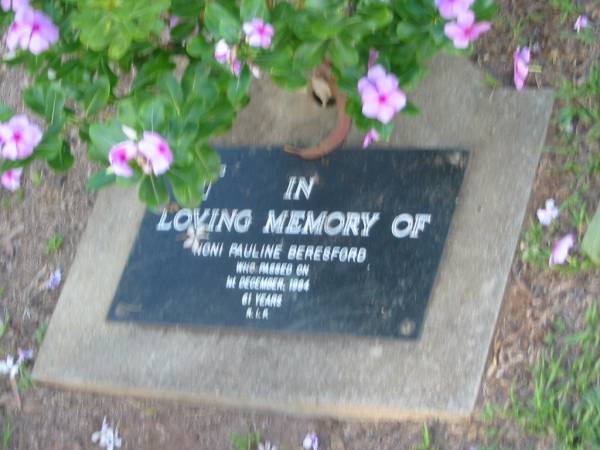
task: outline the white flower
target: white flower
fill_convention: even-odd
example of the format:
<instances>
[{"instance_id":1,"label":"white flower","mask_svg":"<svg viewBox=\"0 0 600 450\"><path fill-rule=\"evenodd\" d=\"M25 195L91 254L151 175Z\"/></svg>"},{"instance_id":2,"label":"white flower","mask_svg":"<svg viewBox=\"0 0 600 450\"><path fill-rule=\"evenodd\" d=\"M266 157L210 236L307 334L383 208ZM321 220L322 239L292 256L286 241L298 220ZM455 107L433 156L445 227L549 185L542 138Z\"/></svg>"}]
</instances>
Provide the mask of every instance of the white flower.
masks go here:
<instances>
[{"instance_id":1,"label":"white flower","mask_svg":"<svg viewBox=\"0 0 600 450\"><path fill-rule=\"evenodd\" d=\"M0 360L0 374L7 375L14 380L19 373L21 365L26 361L33 358L33 350L26 350L18 349L18 356L16 360L12 355L7 355L6 360Z\"/></svg>"},{"instance_id":2,"label":"white flower","mask_svg":"<svg viewBox=\"0 0 600 450\"><path fill-rule=\"evenodd\" d=\"M6 360L0 362L0 374L7 375L12 379L15 379L19 371L21 361L13 359L12 355L7 355Z\"/></svg>"},{"instance_id":3,"label":"white flower","mask_svg":"<svg viewBox=\"0 0 600 450\"><path fill-rule=\"evenodd\" d=\"M268 441L267 440L264 444L260 443L258 445L258 450L277 450L277 447L273 445Z\"/></svg>"},{"instance_id":4,"label":"white flower","mask_svg":"<svg viewBox=\"0 0 600 450\"><path fill-rule=\"evenodd\" d=\"M93 443L98 443L100 447L104 447L108 450L114 450L114 448L120 448L122 444L122 439L118 435L118 429L113 430L113 428L108 426L106 421L106 417L104 417L102 426L102 430L92 433L91 439Z\"/></svg>"},{"instance_id":5,"label":"white flower","mask_svg":"<svg viewBox=\"0 0 600 450\"><path fill-rule=\"evenodd\" d=\"M261 74L260 69L257 65L250 63L248 65L250 70L252 74L256 79L260 79Z\"/></svg>"},{"instance_id":6,"label":"white flower","mask_svg":"<svg viewBox=\"0 0 600 450\"><path fill-rule=\"evenodd\" d=\"M208 239L208 234L205 226L202 224L196 228L189 226L187 230L187 238L183 245L183 248L191 248L192 253L197 256L200 246L200 241Z\"/></svg>"},{"instance_id":7,"label":"white flower","mask_svg":"<svg viewBox=\"0 0 600 450\"><path fill-rule=\"evenodd\" d=\"M545 203L545 208L537 210L537 217L540 223L544 226L549 226L553 220L555 220L559 215L559 211L555 204L554 199L548 199Z\"/></svg>"},{"instance_id":8,"label":"white flower","mask_svg":"<svg viewBox=\"0 0 600 450\"><path fill-rule=\"evenodd\" d=\"M62 273L60 269L57 269L51 274L49 278L46 282L45 284L45 288L49 290L52 290L56 288L60 285L62 278Z\"/></svg>"},{"instance_id":9,"label":"white flower","mask_svg":"<svg viewBox=\"0 0 600 450\"><path fill-rule=\"evenodd\" d=\"M214 56L217 62L223 64L230 61L231 55L231 49L223 38L216 43L215 47Z\"/></svg>"},{"instance_id":10,"label":"white flower","mask_svg":"<svg viewBox=\"0 0 600 450\"><path fill-rule=\"evenodd\" d=\"M305 436L303 443L303 448L306 450L318 450L319 446L319 440L317 435L315 432L311 432Z\"/></svg>"}]
</instances>

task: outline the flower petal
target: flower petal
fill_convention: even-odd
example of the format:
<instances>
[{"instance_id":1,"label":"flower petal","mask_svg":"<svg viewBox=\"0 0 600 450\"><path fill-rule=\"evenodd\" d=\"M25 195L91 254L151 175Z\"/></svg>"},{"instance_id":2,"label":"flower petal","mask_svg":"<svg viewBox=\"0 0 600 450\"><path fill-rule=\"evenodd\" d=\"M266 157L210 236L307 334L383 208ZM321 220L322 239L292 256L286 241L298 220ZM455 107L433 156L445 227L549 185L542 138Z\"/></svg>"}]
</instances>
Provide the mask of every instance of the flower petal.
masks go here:
<instances>
[{"instance_id":1,"label":"flower petal","mask_svg":"<svg viewBox=\"0 0 600 450\"><path fill-rule=\"evenodd\" d=\"M551 266L558 264L563 264L567 261L569 252L571 248L575 245L575 238L573 234L568 234L555 243L550 257L549 264Z\"/></svg>"},{"instance_id":2,"label":"flower petal","mask_svg":"<svg viewBox=\"0 0 600 450\"><path fill-rule=\"evenodd\" d=\"M382 104L379 108L377 115L377 119L381 122L385 124L389 123L392 119L395 113L394 109L391 105L387 104Z\"/></svg>"}]
</instances>

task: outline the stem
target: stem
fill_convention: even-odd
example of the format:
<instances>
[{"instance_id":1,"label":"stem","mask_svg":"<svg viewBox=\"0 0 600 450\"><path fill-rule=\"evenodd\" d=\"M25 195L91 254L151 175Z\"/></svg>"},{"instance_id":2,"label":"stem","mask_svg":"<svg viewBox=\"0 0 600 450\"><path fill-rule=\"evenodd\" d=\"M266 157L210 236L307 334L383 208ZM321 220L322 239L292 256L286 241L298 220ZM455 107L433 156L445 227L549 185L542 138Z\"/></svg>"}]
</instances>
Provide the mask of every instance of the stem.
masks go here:
<instances>
[{"instance_id":1,"label":"stem","mask_svg":"<svg viewBox=\"0 0 600 450\"><path fill-rule=\"evenodd\" d=\"M11 386L16 405L17 409L20 410L22 409L22 404L16 380L15 378L11 378L10 381Z\"/></svg>"}]
</instances>

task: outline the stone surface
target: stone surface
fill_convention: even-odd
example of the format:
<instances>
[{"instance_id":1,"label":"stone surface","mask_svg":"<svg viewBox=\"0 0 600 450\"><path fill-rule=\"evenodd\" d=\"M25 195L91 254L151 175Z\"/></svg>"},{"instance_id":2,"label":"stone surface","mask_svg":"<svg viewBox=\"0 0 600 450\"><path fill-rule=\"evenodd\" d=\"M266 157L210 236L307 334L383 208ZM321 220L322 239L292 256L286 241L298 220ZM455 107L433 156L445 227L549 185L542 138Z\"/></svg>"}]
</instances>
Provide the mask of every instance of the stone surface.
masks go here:
<instances>
[{"instance_id":1,"label":"stone surface","mask_svg":"<svg viewBox=\"0 0 600 450\"><path fill-rule=\"evenodd\" d=\"M63 290L33 372L35 380L63 386L103 392L209 402L240 407L263 408L300 414L371 418L466 417L472 411L478 391L552 107L551 91L488 90L479 71L462 59L441 56L432 63L430 75L410 97L423 111L418 118L400 118L389 147L470 148L471 156L420 339L412 342L371 338L267 335L236 333L220 330L196 332L185 328L142 327L125 323L111 323L104 321L144 211L133 191L107 190L99 196ZM241 115L232 132L218 141L223 144L270 145L310 143L316 136L325 134L333 121L333 111L320 109L305 93L272 92L266 82L256 86L252 104ZM358 147L363 137L353 130L346 145Z\"/></svg>"},{"instance_id":2,"label":"stone surface","mask_svg":"<svg viewBox=\"0 0 600 450\"><path fill-rule=\"evenodd\" d=\"M304 161L279 149L244 148L221 150L221 179L207 189L206 199L198 209L183 208L178 211L146 212L109 312L108 319L158 324L222 326L294 333L328 333L415 339L419 334L468 159L468 152L437 150L361 150L337 151L322 160ZM202 230L193 245L187 231L201 226Z\"/></svg>"}]
</instances>

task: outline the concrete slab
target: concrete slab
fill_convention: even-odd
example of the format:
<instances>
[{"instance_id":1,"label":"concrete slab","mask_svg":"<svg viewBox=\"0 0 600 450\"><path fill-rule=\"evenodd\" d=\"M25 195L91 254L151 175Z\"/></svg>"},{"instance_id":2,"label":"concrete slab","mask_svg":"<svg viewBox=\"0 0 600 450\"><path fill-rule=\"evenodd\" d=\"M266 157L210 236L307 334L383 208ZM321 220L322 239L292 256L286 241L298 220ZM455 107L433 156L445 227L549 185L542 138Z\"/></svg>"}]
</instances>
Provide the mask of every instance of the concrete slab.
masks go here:
<instances>
[{"instance_id":1,"label":"concrete slab","mask_svg":"<svg viewBox=\"0 0 600 450\"><path fill-rule=\"evenodd\" d=\"M389 146L470 148L472 154L430 304L421 339L413 342L344 337L282 336L150 327L104 321L143 214L143 207L137 202L135 192L111 189L100 194L65 284L33 372L34 380L66 387L109 393L198 401L238 407L271 409L293 414L324 415L370 419L393 419L427 417L457 418L469 416L474 406L501 303L552 107L553 93L546 91L488 90L479 71L463 59L440 56L432 63L431 74L410 97L423 111L418 118L400 118ZM253 101L229 134L219 140L220 144L308 144L316 136L326 134L334 119L334 111L319 108L306 94L281 92L264 82L254 87ZM363 137L353 129L347 146L359 146Z\"/></svg>"}]
</instances>

